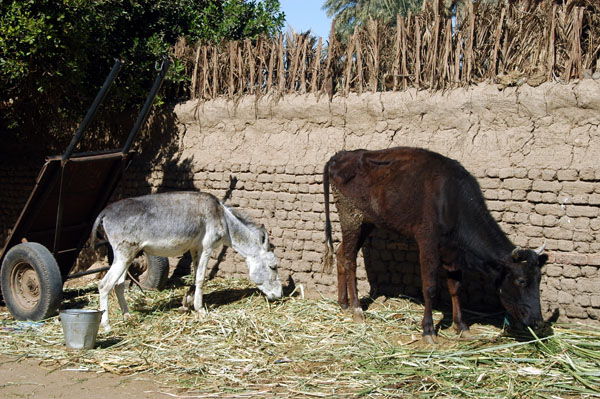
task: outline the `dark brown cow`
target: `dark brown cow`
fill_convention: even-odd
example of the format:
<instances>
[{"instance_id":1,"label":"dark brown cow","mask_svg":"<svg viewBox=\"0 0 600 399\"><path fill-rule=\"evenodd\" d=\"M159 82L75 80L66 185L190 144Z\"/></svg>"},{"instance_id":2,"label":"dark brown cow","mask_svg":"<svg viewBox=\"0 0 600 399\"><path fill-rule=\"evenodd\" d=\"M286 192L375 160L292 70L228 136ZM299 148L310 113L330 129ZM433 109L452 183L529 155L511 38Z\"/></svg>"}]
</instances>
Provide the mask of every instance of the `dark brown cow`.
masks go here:
<instances>
[{"instance_id":1,"label":"dark brown cow","mask_svg":"<svg viewBox=\"0 0 600 399\"><path fill-rule=\"evenodd\" d=\"M475 178L456 161L423 149L400 147L377 151L360 150L336 153L324 167L324 179L327 253L325 257L325 270L330 270L333 263L333 251L329 213L329 186L330 182L341 225L342 241L337 251L338 302L344 309L351 305L355 322L364 320L356 289L356 256L366 237L375 226L387 229L415 239L419 247L422 289L425 302L424 317L422 323L424 340L436 343L432 314L432 302L436 293L437 275L440 264L448 271L448 285L452 301L454 325L458 332L467 335L468 327L463 320L459 300L462 272L465 268L477 269L495 282L502 304L517 320L527 326L541 327L542 321L539 293L541 269L548 257L541 254L545 246L533 251L515 247L502 231L487 209L483 195Z\"/></svg>"}]
</instances>

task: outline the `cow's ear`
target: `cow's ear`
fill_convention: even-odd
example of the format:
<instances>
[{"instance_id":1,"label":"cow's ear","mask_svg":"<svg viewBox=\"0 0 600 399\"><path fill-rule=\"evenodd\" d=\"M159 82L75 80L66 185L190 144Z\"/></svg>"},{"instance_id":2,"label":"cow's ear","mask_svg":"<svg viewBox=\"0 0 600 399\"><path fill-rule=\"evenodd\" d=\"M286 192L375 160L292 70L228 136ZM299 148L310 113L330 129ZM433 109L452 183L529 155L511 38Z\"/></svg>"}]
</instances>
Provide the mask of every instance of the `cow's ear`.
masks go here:
<instances>
[{"instance_id":1,"label":"cow's ear","mask_svg":"<svg viewBox=\"0 0 600 399\"><path fill-rule=\"evenodd\" d=\"M541 254L538 258L538 265L541 269L543 267L548 260L548 255L546 254Z\"/></svg>"}]
</instances>

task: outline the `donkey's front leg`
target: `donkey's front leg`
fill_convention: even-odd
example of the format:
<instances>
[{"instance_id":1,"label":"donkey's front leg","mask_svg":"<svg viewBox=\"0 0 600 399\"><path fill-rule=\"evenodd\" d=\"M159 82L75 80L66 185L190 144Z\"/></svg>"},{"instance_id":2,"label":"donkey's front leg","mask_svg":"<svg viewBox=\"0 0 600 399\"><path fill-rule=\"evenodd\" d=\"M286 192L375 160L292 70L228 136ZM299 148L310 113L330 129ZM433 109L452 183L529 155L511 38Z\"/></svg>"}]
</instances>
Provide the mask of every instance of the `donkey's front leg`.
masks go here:
<instances>
[{"instance_id":1,"label":"donkey's front leg","mask_svg":"<svg viewBox=\"0 0 600 399\"><path fill-rule=\"evenodd\" d=\"M195 294L195 281L190 286L187 292L184 296L182 302L181 310L187 312L193 307ZM191 270L191 274L195 280L196 277L197 267L199 260L199 254L197 249L190 250L191 262L190 268Z\"/></svg>"},{"instance_id":2,"label":"donkey's front leg","mask_svg":"<svg viewBox=\"0 0 600 399\"><path fill-rule=\"evenodd\" d=\"M207 246L202 250L198 266L196 269L195 284L194 308L197 312L201 314L207 313L203 306L203 295L202 288L206 270L207 266L212 250L212 246Z\"/></svg>"}]
</instances>

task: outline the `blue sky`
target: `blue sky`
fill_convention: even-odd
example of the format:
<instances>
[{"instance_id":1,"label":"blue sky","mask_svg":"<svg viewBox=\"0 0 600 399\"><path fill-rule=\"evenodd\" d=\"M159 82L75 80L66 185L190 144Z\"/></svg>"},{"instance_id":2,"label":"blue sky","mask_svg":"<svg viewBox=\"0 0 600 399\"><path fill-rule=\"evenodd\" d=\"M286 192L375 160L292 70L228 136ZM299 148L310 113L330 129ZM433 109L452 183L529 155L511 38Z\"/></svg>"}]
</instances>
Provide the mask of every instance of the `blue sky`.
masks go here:
<instances>
[{"instance_id":1,"label":"blue sky","mask_svg":"<svg viewBox=\"0 0 600 399\"><path fill-rule=\"evenodd\" d=\"M326 12L321 8L325 0L280 0L281 10L285 13L286 17L284 30L287 30L288 24L295 31L299 33L310 29L314 35L323 37L325 41L328 38L331 24L331 20L327 17Z\"/></svg>"}]
</instances>

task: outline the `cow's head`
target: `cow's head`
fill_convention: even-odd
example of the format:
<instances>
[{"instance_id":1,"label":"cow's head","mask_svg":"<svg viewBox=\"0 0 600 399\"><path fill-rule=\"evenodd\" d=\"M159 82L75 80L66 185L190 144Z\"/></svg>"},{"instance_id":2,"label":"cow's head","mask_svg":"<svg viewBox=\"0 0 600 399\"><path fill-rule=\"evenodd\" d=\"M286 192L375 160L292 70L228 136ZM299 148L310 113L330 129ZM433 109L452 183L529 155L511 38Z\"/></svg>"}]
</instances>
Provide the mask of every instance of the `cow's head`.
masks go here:
<instances>
[{"instance_id":1,"label":"cow's head","mask_svg":"<svg viewBox=\"0 0 600 399\"><path fill-rule=\"evenodd\" d=\"M535 250L523 249L516 247L509 256L505 259L504 264L503 271L497 283L500 299L503 305L510 314L519 322L536 330L542 329L544 323L542 318L540 300L540 291L541 269L548 259L547 255L542 253L545 247L545 243L541 247Z\"/></svg>"}]
</instances>

